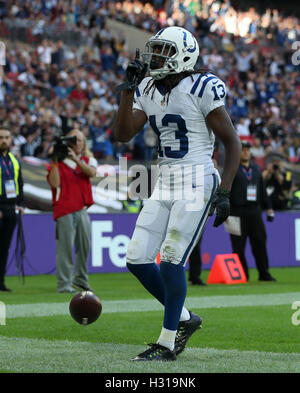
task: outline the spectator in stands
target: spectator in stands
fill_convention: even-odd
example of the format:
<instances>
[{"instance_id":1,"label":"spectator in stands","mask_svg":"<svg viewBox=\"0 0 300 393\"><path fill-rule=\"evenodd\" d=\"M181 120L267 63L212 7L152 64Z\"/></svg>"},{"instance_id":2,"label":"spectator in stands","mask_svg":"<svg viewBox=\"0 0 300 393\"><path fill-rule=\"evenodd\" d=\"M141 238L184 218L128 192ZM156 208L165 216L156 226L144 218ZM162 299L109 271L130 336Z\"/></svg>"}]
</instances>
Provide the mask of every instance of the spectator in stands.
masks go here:
<instances>
[{"instance_id":1,"label":"spectator in stands","mask_svg":"<svg viewBox=\"0 0 300 393\"><path fill-rule=\"evenodd\" d=\"M37 52L39 56L40 61L46 65L50 65L51 63L51 58L53 49L53 45L45 39L44 39L41 44L37 47Z\"/></svg>"},{"instance_id":2,"label":"spectator in stands","mask_svg":"<svg viewBox=\"0 0 300 393\"><path fill-rule=\"evenodd\" d=\"M54 91L55 95L60 99L62 99L67 98L72 90L72 87L67 87L66 83L67 82L62 79L59 79L56 86L55 85Z\"/></svg>"},{"instance_id":3,"label":"spectator in stands","mask_svg":"<svg viewBox=\"0 0 300 393\"><path fill-rule=\"evenodd\" d=\"M19 159L21 158L21 154L20 147L27 142L24 136L20 134L19 133L19 128L17 124L15 123L11 123L11 131L12 141L11 152Z\"/></svg>"},{"instance_id":4,"label":"spectator in stands","mask_svg":"<svg viewBox=\"0 0 300 393\"><path fill-rule=\"evenodd\" d=\"M246 118L247 116L248 110L247 101L243 94L244 93L240 90L239 90L232 100L234 100L235 108L234 116L238 119L242 117Z\"/></svg>"},{"instance_id":5,"label":"spectator in stands","mask_svg":"<svg viewBox=\"0 0 300 393\"><path fill-rule=\"evenodd\" d=\"M41 159L48 159L49 157L49 151L52 145L52 135L45 135L42 139L40 144L35 148L34 152L34 156Z\"/></svg>"},{"instance_id":6,"label":"spectator in stands","mask_svg":"<svg viewBox=\"0 0 300 393\"><path fill-rule=\"evenodd\" d=\"M126 157L130 159L132 158L132 146L128 143L115 142L114 145L114 157L115 159L119 159L121 157Z\"/></svg>"},{"instance_id":7,"label":"spectator in stands","mask_svg":"<svg viewBox=\"0 0 300 393\"><path fill-rule=\"evenodd\" d=\"M242 51L241 54L237 53L235 53L235 55L237 62L237 68L239 73L239 77L242 82L246 82L248 78L247 77L247 73L250 69L250 63L254 55L252 51L252 53L247 53L247 51Z\"/></svg>"},{"instance_id":8,"label":"spectator in stands","mask_svg":"<svg viewBox=\"0 0 300 393\"><path fill-rule=\"evenodd\" d=\"M70 94L70 100L71 98L74 102L77 101L87 101L87 96L85 91L80 83L77 83L73 88Z\"/></svg>"},{"instance_id":9,"label":"spectator in stands","mask_svg":"<svg viewBox=\"0 0 300 393\"><path fill-rule=\"evenodd\" d=\"M25 136L26 142L22 145L20 149L22 157L23 156L34 156L35 151L38 146L40 145L41 139L39 135L40 133L40 131L36 131L35 133L30 133Z\"/></svg>"},{"instance_id":10,"label":"spectator in stands","mask_svg":"<svg viewBox=\"0 0 300 393\"><path fill-rule=\"evenodd\" d=\"M250 135L249 128L250 120L243 117L241 117L238 122L236 126L236 129L239 136L248 136Z\"/></svg>"},{"instance_id":11,"label":"spectator in stands","mask_svg":"<svg viewBox=\"0 0 300 393\"><path fill-rule=\"evenodd\" d=\"M110 46L106 46L103 50L101 54L102 70L105 71L114 69L115 63L115 57Z\"/></svg>"},{"instance_id":12,"label":"spectator in stands","mask_svg":"<svg viewBox=\"0 0 300 393\"><path fill-rule=\"evenodd\" d=\"M51 62L51 64L56 64L58 68L58 70L62 70L64 66L64 45L62 40L59 40L57 43L52 45Z\"/></svg>"},{"instance_id":13,"label":"spectator in stands","mask_svg":"<svg viewBox=\"0 0 300 393\"><path fill-rule=\"evenodd\" d=\"M270 117L277 118L277 120L280 116L280 109L278 105L277 106L276 101L273 97L268 100L269 105Z\"/></svg>"},{"instance_id":14,"label":"spectator in stands","mask_svg":"<svg viewBox=\"0 0 300 393\"><path fill-rule=\"evenodd\" d=\"M299 39L299 18L285 16L276 10L267 11L260 15L257 9L253 8L244 13L237 5L234 9L229 0L221 2L214 0L164 2L160 9L149 3L140 1L104 2L89 0L69 4L61 2L36 0L33 7L24 6L23 0L5 3L1 9L3 33L7 29L7 38L12 37L15 41L7 52L5 72L0 88L0 100L4 105L6 113L0 108L0 119L8 125L18 124L20 135L26 135L24 128L24 118L28 112L32 115L34 127L41 116L46 127L61 127L64 133L70 131L75 123L83 119L82 115L88 107L90 112L83 124L89 127L93 124L95 113L101 112L112 117L117 109L113 91L121 81L131 55L125 49L126 41L123 36L113 34L105 22L106 16L153 31L169 24L179 24L194 29L202 50L201 56L204 65L211 64L230 87L226 104L232 120L238 123L241 117L250 120L249 131L252 136L258 136L264 144L268 144L267 153L272 147L274 152L279 152L292 162L297 164L300 150L297 140L300 122L299 99L300 84L297 67L292 64L291 41ZM113 149L115 155L132 153L132 146L114 144ZM16 41L16 37L25 41L38 38L33 48ZM54 42L59 32L60 41Z\"/></svg>"},{"instance_id":15,"label":"spectator in stands","mask_svg":"<svg viewBox=\"0 0 300 393\"><path fill-rule=\"evenodd\" d=\"M93 123L90 127L90 131L92 138L92 150L95 158L100 159L106 158L111 160L113 157L113 148L110 139L110 134L111 130L106 126L102 127L99 118L95 116Z\"/></svg>"},{"instance_id":16,"label":"spectator in stands","mask_svg":"<svg viewBox=\"0 0 300 393\"><path fill-rule=\"evenodd\" d=\"M251 154L254 159L257 158L261 158L265 156L265 151L263 146L261 142L261 139L257 137L255 137L253 141L253 143L251 149Z\"/></svg>"}]
</instances>

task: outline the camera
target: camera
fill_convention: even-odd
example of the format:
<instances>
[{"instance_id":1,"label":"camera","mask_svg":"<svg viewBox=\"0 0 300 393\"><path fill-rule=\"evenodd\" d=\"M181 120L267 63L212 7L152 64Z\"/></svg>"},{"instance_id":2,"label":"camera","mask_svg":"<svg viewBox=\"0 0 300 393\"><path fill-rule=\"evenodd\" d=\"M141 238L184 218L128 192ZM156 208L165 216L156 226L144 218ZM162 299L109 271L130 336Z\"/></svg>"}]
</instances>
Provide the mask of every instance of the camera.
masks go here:
<instances>
[{"instance_id":1,"label":"camera","mask_svg":"<svg viewBox=\"0 0 300 393\"><path fill-rule=\"evenodd\" d=\"M278 169L279 171L279 165L277 164L273 164L273 170L277 171Z\"/></svg>"},{"instance_id":2,"label":"camera","mask_svg":"<svg viewBox=\"0 0 300 393\"><path fill-rule=\"evenodd\" d=\"M60 137L56 136L54 139L55 142L53 146L53 153L51 154L51 158L55 158L60 162L64 160L68 155L68 147L69 147L76 144L77 140L76 136L64 136Z\"/></svg>"}]
</instances>

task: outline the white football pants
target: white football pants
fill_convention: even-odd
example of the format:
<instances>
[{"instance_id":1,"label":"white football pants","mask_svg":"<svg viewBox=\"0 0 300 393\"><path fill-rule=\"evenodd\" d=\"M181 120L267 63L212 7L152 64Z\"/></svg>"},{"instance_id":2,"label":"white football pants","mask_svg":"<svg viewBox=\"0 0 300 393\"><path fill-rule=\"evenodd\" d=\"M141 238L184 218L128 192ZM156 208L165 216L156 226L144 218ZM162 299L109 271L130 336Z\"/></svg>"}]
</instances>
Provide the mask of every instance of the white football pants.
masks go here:
<instances>
[{"instance_id":1,"label":"white football pants","mask_svg":"<svg viewBox=\"0 0 300 393\"><path fill-rule=\"evenodd\" d=\"M159 252L163 261L185 266L190 254L197 243L200 237L207 220L212 198L218 186L219 182L218 174L204 176L204 183L203 192L204 202L200 209L189 211L186 209L186 205L192 202L188 200L160 200L148 199L138 217L133 235L128 247L127 256L127 263L135 264L154 263Z\"/></svg>"}]
</instances>

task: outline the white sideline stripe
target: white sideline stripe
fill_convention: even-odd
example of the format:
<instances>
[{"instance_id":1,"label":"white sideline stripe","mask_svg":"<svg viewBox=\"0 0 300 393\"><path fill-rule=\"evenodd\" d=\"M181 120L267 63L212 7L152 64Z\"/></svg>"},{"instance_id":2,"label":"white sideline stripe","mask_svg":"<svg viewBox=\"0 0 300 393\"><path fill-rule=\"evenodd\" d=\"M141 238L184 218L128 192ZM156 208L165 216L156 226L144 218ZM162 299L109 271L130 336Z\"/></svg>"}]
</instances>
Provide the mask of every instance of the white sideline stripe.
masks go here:
<instances>
[{"instance_id":1,"label":"white sideline stripe","mask_svg":"<svg viewBox=\"0 0 300 393\"><path fill-rule=\"evenodd\" d=\"M252 306L270 306L291 304L295 301L300 301L300 292L292 292L290 293L244 295L234 296L236 295L221 296L199 297L188 297L185 303L186 307L191 308L203 309L212 308L237 307ZM35 316L40 317L46 316L63 315L69 314L69 302L62 303L42 303L28 304L6 305L6 318L31 317ZM102 300L103 313L137 312L161 310L162 306L154 299L140 299L136 300Z\"/></svg>"},{"instance_id":2,"label":"white sideline stripe","mask_svg":"<svg viewBox=\"0 0 300 393\"><path fill-rule=\"evenodd\" d=\"M0 336L0 370L19 372L42 372L77 373L86 372L90 373L139 372L191 373L212 372L241 372L245 373L258 372L275 372L279 373L300 371L300 358L298 353L280 353L257 351L242 351L235 349L222 350L213 348L187 348L180 356L176 362L160 362L156 365L136 362L132 363L128 360L145 348L145 346L119 343L83 342L64 340L50 340Z\"/></svg>"}]
</instances>

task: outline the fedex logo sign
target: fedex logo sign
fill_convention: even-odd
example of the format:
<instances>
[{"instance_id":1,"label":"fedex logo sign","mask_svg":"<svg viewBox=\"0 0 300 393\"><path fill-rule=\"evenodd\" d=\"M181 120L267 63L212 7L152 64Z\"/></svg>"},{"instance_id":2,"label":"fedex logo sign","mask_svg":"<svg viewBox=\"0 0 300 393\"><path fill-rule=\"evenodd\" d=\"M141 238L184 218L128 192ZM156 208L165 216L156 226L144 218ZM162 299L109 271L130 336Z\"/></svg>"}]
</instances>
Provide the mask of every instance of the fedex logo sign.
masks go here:
<instances>
[{"instance_id":1,"label":"fedex logo sign","mask_svg":"<svg viewBox=\"0 0 300 393\"><path fill-rule=\"evenodd\" d=\"M92 266L99 267L103 266L104 257L108 256L112 264L117 267L122 268L126 267L126 255L127 249L130 239L128 236L121 234L112 237L113 229L113 221L92 221Z\"/></svg>"}]
</instances>

